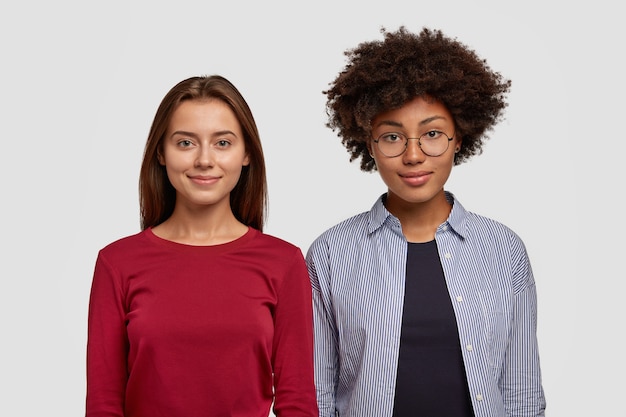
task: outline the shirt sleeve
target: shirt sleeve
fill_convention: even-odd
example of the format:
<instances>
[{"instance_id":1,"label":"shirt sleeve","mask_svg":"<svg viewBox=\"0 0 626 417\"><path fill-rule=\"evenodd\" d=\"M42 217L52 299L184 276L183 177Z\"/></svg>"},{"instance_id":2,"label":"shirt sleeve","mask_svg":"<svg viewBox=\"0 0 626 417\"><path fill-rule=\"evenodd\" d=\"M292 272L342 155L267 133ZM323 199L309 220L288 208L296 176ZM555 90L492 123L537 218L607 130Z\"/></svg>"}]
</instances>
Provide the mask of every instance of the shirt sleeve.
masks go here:
<instances>
[{"instance_id":1,"label":"shirt sleeve","mask_svg":"<svg viewBox=\"0 0 626 417\"><path fill-rule=\"evenodd\" d=\"M332 311L329 293L329 282L330 274L328 248L319 240L312 245L307 254L307 265L312 287L313 299L314 343L315 384L320 417L334 417L336 412L336 394L338 375L338 355L337 332L334 315Z\"/></svg>"},{"instance_id":2,"label":"shirt sleeve","mask_svg":"<svg viewBox=\"0 0 626 417\"><path fill-rule=\"evenodd\" d=\"M127 379L127 363L128 341L125 320L124 298L119 274L107 263L100 252L97 258L92 283L88 312L87 375L86 417L124 417L124 401Z\"/></svg>"},{"instance_id":3,"label":"shirt sleeve","mask_svg":"<svg viewBox=\"0 0 626 417\"><path fill-rule=\"evenodd\" d=\"M279 289L274 322L274 347L273 354L275 402L273 411L277 417L317 417L317 406L315 394L313 367L313 333L311 287L304 258L302 252L298 249Z\"/></svg>"},{"instance_id":4,"label":"shirt sleeve","mask_svg":"<svg viewBox=\"0 0 626 417\"><path fill-rule=\"evenodd\" d=\"M525 249L522 243L518 241L519 245L514 252L514 279L513 320L508 349L506 353L501 384L505 408L508 416L521 417L535 417L544 416L546 403L542 386L537 337L537 303L536 288L530 263Z\"/></svg>"}]
</instances>

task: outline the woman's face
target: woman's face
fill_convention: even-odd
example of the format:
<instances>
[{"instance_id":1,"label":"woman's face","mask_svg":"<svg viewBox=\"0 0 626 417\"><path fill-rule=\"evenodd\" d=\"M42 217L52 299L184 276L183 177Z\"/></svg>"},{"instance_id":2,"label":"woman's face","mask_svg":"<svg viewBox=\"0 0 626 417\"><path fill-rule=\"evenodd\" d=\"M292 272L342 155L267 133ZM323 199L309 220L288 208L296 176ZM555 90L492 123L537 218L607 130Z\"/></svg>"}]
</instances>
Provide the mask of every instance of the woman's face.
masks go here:
<instances>
[{"instance_id":1,"label":"woman's face","mask_svg":"<svg viewBox=\"0 0 626 417\"><path fill-rule=\"evenodd\" d=\"M427 203L437 196L441 197L444 185L449 177L454 161L455 150L460 146L460 140L455 138L455 126L451 114L441 102L427 98L417 97L399 108L378 114L372 121L372 138L369 144L370 150L375 160L378 172L388 188L387 204L418 204ZM402 142L402 136L409 138L405 149L397 142ZM381 150L386 151L388 156L403 152L398 156L393 157L385 156ZM428 156L424 151L430 154L437 154L440 149L443 153L438 156ZM422 137L422 148L416 138ZM426 141L439 138L429 144ZM448 142L448 137L453 138Z\"/></svg>"},{"instance_id":2,"label":"woman's face","mask_svg":"<svg viewBox=\"0 0 626 417\"><path fill-rule=\"evenodd\" d=\"M228 105L217 99L184 101L174 110L162 144L162 150L159 154L159 161L166 169L168 177L176 192L177 204L208 206L224 204L230 206L230 194L240 178L242 167L250 163L246 152L244 138L239 122Z\"/></svg>"}]
</instances>

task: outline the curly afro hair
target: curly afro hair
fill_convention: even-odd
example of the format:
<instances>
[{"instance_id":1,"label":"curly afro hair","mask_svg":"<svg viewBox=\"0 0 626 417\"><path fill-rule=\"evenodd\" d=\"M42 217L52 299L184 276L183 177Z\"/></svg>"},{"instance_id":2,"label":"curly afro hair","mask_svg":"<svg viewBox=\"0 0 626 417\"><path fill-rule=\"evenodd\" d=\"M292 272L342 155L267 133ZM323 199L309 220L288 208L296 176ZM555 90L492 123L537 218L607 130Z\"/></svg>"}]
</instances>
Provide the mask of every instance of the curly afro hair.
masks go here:
<instances>
[{"instance_id":1,"label":"curly afro hair","mask_svg":"<svg viewBox=\"0 0 626 417\"><path fill-rule=\"evenodd\" d=\"M348 64L330 85L330 89L322 92L327 95L326 109L328 117L326 126L337 132L350 155L350 162L361 157L360 168L365 172L376 170L376 165L367 148L371 133L371 121L379 113L400 107L415 97L425 95L443 103L453 116L457 132L462 139L462 147L455 157L453 164L457 165L480 153L488 132L502 119L511 82L492 70L475 52L455 39L447 37L440 31L423 28L419 34L411 33L403 25L395 32L389 32L382 27L383 41L364 42L344 53L348 58Z\"/></svg>"}]
</instances>

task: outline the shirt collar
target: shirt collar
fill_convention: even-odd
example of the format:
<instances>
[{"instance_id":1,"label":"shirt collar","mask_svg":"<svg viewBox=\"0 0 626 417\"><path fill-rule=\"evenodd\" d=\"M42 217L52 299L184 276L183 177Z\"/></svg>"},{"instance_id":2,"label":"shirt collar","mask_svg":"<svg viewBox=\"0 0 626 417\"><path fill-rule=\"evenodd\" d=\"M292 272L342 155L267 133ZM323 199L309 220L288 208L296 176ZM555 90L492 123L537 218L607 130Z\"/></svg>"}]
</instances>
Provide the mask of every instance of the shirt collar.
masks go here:
<instances>
[{"instance_id":1,"label":"shirt collar","mask_svg":"<svg viewBox=\"0 0 626 417\"><path fill-rule=\"evenodd\" d=\"M448 218L443 224L438 227L438 232L445 228L449 227L462 238L465 238L467 231L467 223L468 213L451 192L445 191L446 198L452 205L452 209ZM385 208L384 203L386 197L386 193L382 193L376 201L369 212L368 227L368 234L372 233L381 227L387 222L395 228L400 227L399 220L394 216Z\"/></svg>"},{"instance_id":2,"label":"shirt collar","mask_svg":"<svg viewBox=\"0 0 626 417\"><path fill-rule=\"evenodd\" d=\"M371 234L382 226L388 218L393 221L395 219L399 226L399 220L388 211L384 205L384 202L386 197L386 193L381 194L372 207L369 213L368 234Z\"/></svg>"},{"instance_id":3,"label":"shirt collar","mask_svg":"<svg viewBox=\"0 0 626 417\"><path fill-rule=\"evenodd\" d=\"M446 198L452 205L452 209L448 217L447 221L443 223L443 225L439 227L438 231L445 225L449 226L453 231L463 239L467 236L468 220L468 214L469 214L459 201L455 197L452 193L445 191Z\"/></svg>"}]
</instances>

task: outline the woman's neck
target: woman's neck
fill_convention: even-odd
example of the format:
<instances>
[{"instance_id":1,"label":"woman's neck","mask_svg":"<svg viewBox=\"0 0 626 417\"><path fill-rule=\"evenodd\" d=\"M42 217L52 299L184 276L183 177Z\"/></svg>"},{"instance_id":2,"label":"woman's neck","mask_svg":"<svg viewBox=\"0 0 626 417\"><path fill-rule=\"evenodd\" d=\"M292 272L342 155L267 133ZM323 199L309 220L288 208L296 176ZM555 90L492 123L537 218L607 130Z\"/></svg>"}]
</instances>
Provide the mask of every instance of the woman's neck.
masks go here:
<instances>
[{"instance_id":1,"label":"woman's neck","mask_svg":"<svg viewBox=\"0 0 626 417\"><path fill-rule=\"evenodd\" d=\"M408 242L427 242L433 240L437 229L449 216L452 206L446 199L445 194L443 191L430 200L424 202L416 203L409 202L388 196L385 205L388 211L399 219L401 224L403 233Z\"/></svg>"},{"instance_id":2,"label":"woman's neck","mask_svg":"<svg viewBox=\"0 0 626 417\"><path fill-rule=\"evenodd\" d=\"M179 243L202 246L209 245L216 245L230 242L242 236L248 231L248 227L236 219L229 206L227 210L221 209L215 209L212 207L205 207L201 209L192 209L182 206L176 206L171 216L164 222L152 229L153 233L161 238Z\"/></svg>"}]
</instances>

